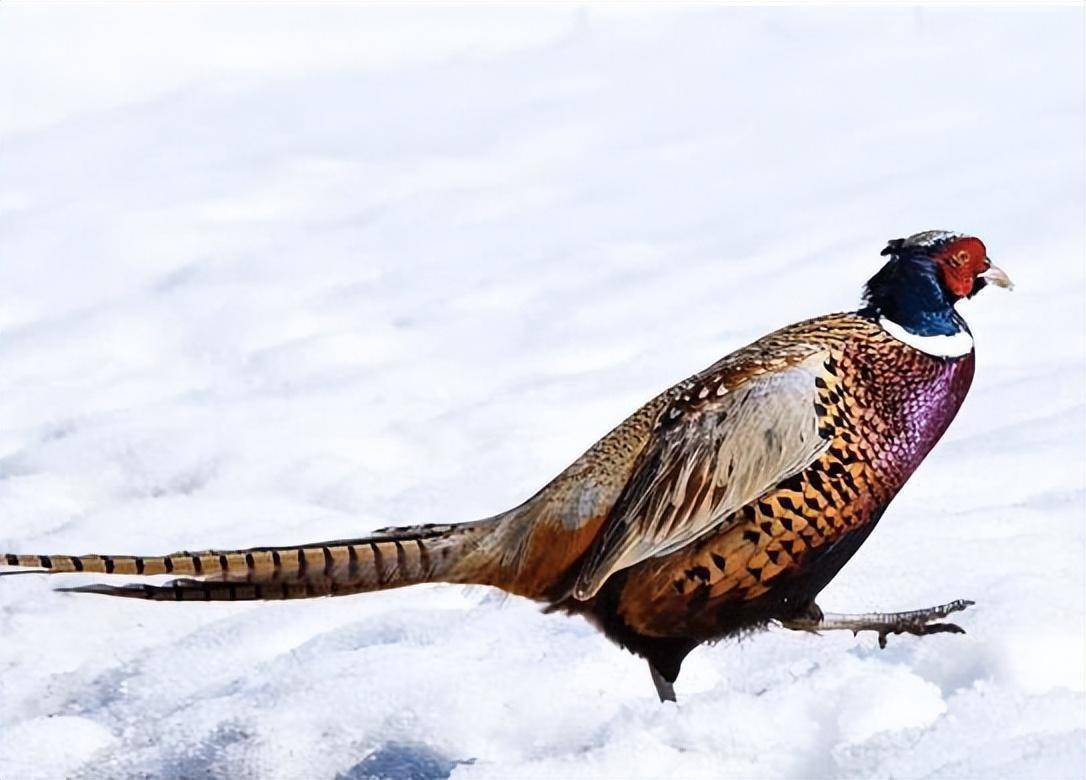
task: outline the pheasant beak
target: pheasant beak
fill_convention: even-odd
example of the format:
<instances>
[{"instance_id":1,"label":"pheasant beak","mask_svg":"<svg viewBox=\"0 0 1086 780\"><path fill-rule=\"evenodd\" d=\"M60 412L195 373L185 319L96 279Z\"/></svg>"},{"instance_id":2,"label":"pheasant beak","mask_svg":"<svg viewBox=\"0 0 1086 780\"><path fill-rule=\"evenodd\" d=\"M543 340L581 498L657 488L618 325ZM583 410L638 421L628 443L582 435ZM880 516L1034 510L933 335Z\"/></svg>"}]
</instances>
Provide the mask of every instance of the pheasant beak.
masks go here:
<instances>
[{"instance_id":1,"label":"pheasant beak","mask_svg":"<svg viewBox=\"0 0 1086 780\"><path fill-rule=\"evenodd\" d=\"M989 283L1005 289L1011 290L1014 286L1007 273L995 265L991 265L987 270L979 274L979 278L983 278Z\"/></svg>"}]
</instances>

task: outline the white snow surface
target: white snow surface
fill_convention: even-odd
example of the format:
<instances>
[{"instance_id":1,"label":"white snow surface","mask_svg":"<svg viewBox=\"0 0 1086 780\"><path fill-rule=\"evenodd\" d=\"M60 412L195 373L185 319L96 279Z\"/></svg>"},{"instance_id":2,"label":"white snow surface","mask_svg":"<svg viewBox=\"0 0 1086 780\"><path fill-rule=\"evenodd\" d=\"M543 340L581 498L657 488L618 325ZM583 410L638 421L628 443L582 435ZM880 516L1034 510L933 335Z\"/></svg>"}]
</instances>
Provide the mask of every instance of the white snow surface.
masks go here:
<instances>
[{"instance_id":1,"label":"white snow surface","mask_svg":"<svg viewBox=\"0 0 1086 780\"><path fill-rule=\"evenodd\" d=\"M518 504L647 398L765 332L811 315L853 308L886 240L933 228L978 234L1018 288L986 291L963 307L977 339L977 378L958 420L819 602L830 611L896 610L972 597L963 636L893 637L881 652L870 635L804 635L779 629L694 651L678 682L679 705L657 703L645 665L584 623L493 592L437 585L355 597L265 604L153 604L53 592L88 579L72 575L0 577L0 776L308 778L674 777L1071 778L1084 775L1084 479L1083 6L874 8L481 6L1 5L0 10L0 551L46 553L152 553L320 541L403 523L468 521Z\"/></svg>"}]
</instances>

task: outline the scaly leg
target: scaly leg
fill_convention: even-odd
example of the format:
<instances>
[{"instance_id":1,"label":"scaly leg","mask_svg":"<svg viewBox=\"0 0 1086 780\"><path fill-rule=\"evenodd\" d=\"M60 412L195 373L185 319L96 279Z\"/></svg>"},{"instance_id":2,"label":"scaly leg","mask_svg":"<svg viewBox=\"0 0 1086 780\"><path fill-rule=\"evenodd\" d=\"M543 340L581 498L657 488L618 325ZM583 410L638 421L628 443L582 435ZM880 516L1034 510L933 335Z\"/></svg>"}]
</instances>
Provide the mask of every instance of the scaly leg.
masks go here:
<instances>
[{"instance_id":1,"label":"scaly leg","mask_svg":"<svg viewBox=\"0 0 1086 780\"><path fill-rule=\"evenodd\" d=\"M794 630L801 630L816 633L827 630L850 630L855 634L861 631L877 631L880 648L885 648L887 635L907 633L919 636L938 633L965 633L964 629L953 623L932 622L974 605L973 601L960 599L946 604L930 608L898 613L824 614L813 602L807 614L800 617L780 621L782 626Z\"/></svg>"},{"instance_id":2,"label":"scaly leg","mask_svg":"<svg viewBox=\"0 0 1086 780\"><path fill-rule=\"evenodd\" d=\"M667 681L661 673L649 662L650 671L653 682L661 702L669 701L676 702L676 697L672 682Z\"/></svg>"}]
</instances>

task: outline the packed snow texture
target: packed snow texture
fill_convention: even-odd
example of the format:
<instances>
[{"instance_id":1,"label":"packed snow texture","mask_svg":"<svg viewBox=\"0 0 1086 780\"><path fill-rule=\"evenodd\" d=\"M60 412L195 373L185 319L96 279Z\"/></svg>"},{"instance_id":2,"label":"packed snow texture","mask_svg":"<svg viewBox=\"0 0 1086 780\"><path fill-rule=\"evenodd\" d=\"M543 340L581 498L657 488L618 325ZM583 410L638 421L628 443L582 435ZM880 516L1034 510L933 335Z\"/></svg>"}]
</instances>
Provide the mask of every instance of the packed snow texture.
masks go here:
<instances>
[{"instance_id":1,"label":"packed snow texture","mask_svg":"<svg viewBox=\"0 0 1086 780\"><path fill-rule=\"evenodd\" d=\"M384 525L472 520L518 504L647 398L765 332L811 315L852 308L887 239L935 227L976 233L1018 285L1012 294L990 289L963 307L977 339L977 381L957 421L820 603L834 612L906 609L973 597L963 636L893 637L881 652L871 635L804 635L780 629L694 651L677 683L678 706L658 703L644 662L612 645L587 624L487 590L436 585L349 598L264 604L154 604L57 593L51 587L87 582L76 575L0 577L0 777L469 778L513 777L1072 778L1084 774L1083 6L998 8L489 7L1 6L0 16L0 551L148 554L353 537Z\"/></svg>"}]
</instances>

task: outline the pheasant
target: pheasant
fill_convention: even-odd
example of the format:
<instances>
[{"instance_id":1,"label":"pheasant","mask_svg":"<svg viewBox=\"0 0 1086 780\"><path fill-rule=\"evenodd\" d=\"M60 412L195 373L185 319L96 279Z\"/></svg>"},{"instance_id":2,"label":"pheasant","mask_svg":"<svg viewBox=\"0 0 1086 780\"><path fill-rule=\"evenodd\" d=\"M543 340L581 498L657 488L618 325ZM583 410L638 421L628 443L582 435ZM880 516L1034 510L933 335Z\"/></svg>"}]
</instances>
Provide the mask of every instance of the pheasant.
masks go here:
<instances>
[{"instance_id":1,"label":"pheasant","mask_svg":"<svg viewBox=\"0 0 1086 780\"><path fill-rule=\"evenodd\" d=\"M861 308L788 325L742 348L652 399L522 505L475 522L385 528L360 538L281 547L181 552L159 557L127 555L0 555L0 565L40 571L136 575L182 575L163 584L92 584L60 590L165 601L258 600L339 596L432 582L487 585L543 603L547 610L583 616L617 644L646 659L660 700L675 700L674 685L684 658L699 644L779 625L806 632L839 629L876 632L882 647L890 633L930 634L963 630L941 619L974 603L964 600L911 612L856 615L823 614L815 599L870 534L889 504L948 427L968 392L974 373L974 339L954 304L991 284L1010 289L1008 275L991 263L980 239L946 231L929 231L888 242L882 268L865 284Z\"/></svg>"}]
</instances>

